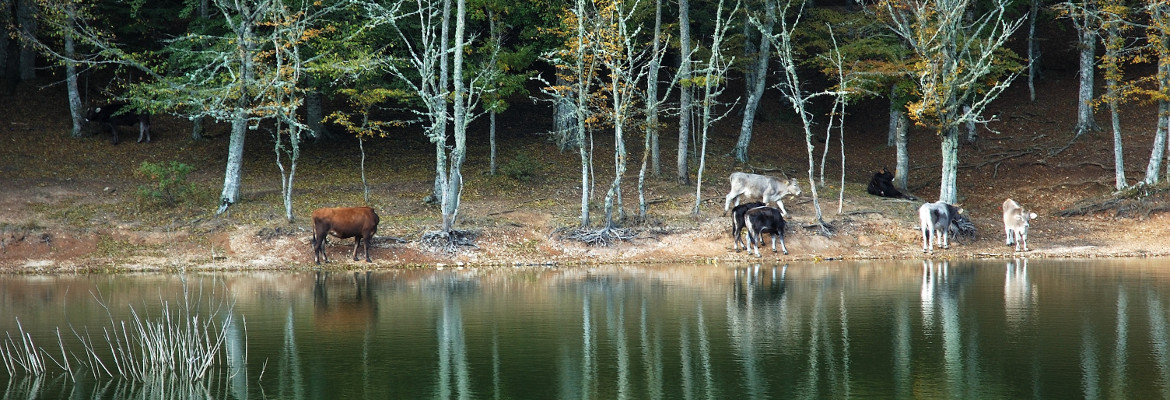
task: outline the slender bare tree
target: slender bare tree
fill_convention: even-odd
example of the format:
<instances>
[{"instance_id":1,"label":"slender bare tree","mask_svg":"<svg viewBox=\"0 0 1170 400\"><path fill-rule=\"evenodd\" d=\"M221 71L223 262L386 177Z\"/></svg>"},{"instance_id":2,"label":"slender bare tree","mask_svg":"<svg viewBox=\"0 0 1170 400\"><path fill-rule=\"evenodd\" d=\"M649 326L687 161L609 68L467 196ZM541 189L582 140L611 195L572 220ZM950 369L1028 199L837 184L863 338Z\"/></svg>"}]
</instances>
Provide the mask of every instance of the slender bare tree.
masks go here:
<instances>
[{"instance_id":1,"label":"slender bare tree","mask_svg":"<svg viewBox=\"0 0 1170 400\"><path fill-rule=\"evenodd\" d=\"M714 123L728 115L730 108L724 110L723 114L713 114L719 97L725 89L725 77L735 57L725 58L723 48L726 34L731 27L731 19L739 10L741 2L737 1L733 9L724 15L724 1L719 0L716 10L715 28L712 34L708 61L697 73L701 73L703 77L703 95L699 106L701 117L700 123L701 135L700 150L698 156L699 167L696 180L695 201L692 211L692 215L699 215L702 198L702 187L703 175L705 168L708 138L711 129Z\"/></svg>"}]
</instances>

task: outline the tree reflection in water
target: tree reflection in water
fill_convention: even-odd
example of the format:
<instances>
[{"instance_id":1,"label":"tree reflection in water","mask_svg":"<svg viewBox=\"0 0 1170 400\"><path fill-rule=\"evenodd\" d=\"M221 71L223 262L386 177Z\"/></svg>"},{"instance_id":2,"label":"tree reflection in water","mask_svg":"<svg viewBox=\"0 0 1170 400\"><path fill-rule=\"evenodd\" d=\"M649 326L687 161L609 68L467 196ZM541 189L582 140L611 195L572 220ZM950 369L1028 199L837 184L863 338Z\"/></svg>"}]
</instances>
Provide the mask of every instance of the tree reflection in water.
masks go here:
<instances>
[{"instance_id":1,"label":"tree reflection in water","mask_svg":"<svg viewBox=\"0 0 1170 400\"><path fill-rule=\"evenodd\" d=\"M217 375L195 386L179 387L167 382L131 382L107 379L70 384L57 377L14 377L0 390L5 398L120 398L164 392L211 398L566 398L651 399L868 397L887 398L1154 398L1170 396L1170 336L1165 293L1170 289L1170 269L1158 263L1105 265L1022 259L988 261L924 260L888 263L847 262L734 265L519 267L379 271L371 273L237 273L220 275L247 326L228 332L227 351ZM73 326L101 326L103 319L81 311L86 296L68 295L99 290L125 303L181 291L181 286L166 274L130 276L0 277L0 314L18 315L40 343L51 343L51 329L63 320L53 309L69 309ZM14 323L0 319L0 330L12 330Z\"/></svg>"}]
</instances>

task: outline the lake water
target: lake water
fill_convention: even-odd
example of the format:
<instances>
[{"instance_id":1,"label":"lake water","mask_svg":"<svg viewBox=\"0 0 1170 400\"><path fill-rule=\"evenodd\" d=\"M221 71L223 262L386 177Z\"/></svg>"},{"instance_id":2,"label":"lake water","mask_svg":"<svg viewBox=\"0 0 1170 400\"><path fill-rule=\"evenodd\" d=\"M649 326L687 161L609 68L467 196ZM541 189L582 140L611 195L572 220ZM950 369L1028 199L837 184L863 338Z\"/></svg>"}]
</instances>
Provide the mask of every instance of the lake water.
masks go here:
<instances>
[{"instance_id":1,"label":"lake water","mask_svg":"<svg viewBox=\"0 0 1170 400\"><path fill-rule=\"evenodd\" d=\"M653 265L547 268L542 267L315 273L281 272L32 276L0 275L0 332L17 339L22 329L48 354L60 354L56 331L60 328L65 346L78 353L75 331L100 339L102 329L132 318L130 308L143 319L164 318L163 310L190 309L192 314L221 323L230 318L223 353L206 378L194 384L165 379L140 381L81 373L73 380L53 366L42 378L0 370L0 398L79 398L354 399L375 398L548 399L975 398L1170 398L1170 260L1139 260L1052 260L844 262L743 265Z\"/></svg>"}]
</instances>

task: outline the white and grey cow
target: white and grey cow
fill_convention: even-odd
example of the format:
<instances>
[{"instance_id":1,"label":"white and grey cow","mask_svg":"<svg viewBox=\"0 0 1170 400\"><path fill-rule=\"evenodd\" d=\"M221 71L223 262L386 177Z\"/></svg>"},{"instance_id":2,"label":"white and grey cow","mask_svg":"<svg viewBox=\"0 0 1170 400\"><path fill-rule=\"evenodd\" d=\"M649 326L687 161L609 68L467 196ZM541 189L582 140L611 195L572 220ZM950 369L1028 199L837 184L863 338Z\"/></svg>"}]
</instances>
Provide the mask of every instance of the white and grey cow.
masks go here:
<instances>
[{"instance_id":1,"label":"white and grey cow","mask_svg":"<svg viewBox=\"0 0 1170 400\"><path fill-rule=\"evenodd\" d=\"M732 200L735 199L735 205L739 205L740 197L747 199L760 199L764 204L775 202L780 210L782 215L786 217L787 213L781 200L785 195L799 196L803 193L796 179L787 179L783 180L763 175L739 172L731 173L729 178L731 189L725 199L724 214L731 206Z\"/></svg>"},{"instance_id":2,"label":"white and grey cow","mask_svg":"<svg viewBox=\"0 0 1170 400\"><path fill-rule=\"evenodd\" d=\"M1037 214L1027 211L1017 202L1009 198L1002 204L1003 214L1003 218L1007 245L1015 245L1015 251L1020 251L1022 246L1024 251L1029 251L1027 244L1027 238L1030 225L1030 220L1037 218Z\"/></svg>"},{"instance_id":3,"label":"white and grey cow","mask_svg":"<svg viewBox=\"0 0 1170 400\"><path fill-rule=\"evenodd\" d=\"M935 245L944 249L949 249L949 232L953 224L958 228L959 223L966 218L962 208L940 201L933 203L926 203L919 207L920 228L923 238L923 253L932 252Z\"/></svg>"}]
</instances>

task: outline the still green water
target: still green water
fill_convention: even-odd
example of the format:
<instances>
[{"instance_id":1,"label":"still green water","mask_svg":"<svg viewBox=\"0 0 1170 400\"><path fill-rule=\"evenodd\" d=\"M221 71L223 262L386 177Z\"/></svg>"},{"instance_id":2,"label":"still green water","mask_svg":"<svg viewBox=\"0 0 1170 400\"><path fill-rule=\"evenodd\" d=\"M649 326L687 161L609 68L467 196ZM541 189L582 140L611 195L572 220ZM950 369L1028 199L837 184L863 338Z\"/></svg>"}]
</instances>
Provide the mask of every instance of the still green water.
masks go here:
<instances>
[{"instance_id":1,"label":"still green water","mask_svg":"<svg viewBox=\"0 0 1170 400\"><path fill-rule=\"evenodd\" d=\"M555 268L497 268L329 273L291 272L29 276L0 276L0 331L17 337L17 320L48 353L58 352L55 329L85 331L96 337L111 320L126 320L130 306L141 315L159 317L163 305L192 304L204 317L227 319L226 307L233 309L223 356L209 377L193 385L166 380L144 382L82 375L75 381L56 371L40 378L0 371L0 398L422 399L739 399L790 398L1170 398L1170 260L851 262L774 265L654 265Z\"/></svg>"}]
</instances>

